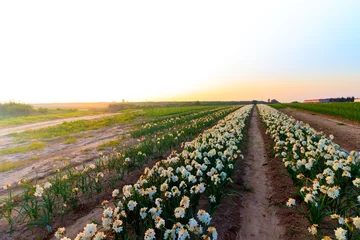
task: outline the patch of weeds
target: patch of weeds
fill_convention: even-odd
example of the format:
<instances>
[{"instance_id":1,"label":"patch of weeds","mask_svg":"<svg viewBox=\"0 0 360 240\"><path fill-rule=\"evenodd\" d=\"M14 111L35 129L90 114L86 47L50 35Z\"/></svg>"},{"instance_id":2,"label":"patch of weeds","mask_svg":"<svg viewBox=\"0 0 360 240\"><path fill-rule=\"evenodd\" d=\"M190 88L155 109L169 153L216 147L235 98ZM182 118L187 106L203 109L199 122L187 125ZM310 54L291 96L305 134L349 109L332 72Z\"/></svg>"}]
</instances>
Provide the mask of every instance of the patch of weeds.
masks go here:
<instances>
[{"instance_id":1,"label":"patch of weeds","mask_svg":"<svg viewBox=\"0 0 360 240\"><path fill-rule=\"evenodd\" d=\"M64 161L68 160L68 159L64 157L61 157L53 159L53 161Z\"/></svg>"},{"instance_id":2,"label":"patch of weeds","mask_svg":"<svg viewBox=\"0 0 360 240\"><path fill-rule=\"evenodd\" d=\"M66 139L61 143L66 144L73 144L77 142L77 139L74 137L69 138Z\"/></svg>"},{"instance_id":3,"label":"patch of weeds","mask_svg":"<svg viewBox=\"0 0 360 240\"><path fill-rule=\"evenodd\" d=\"M3 172L8 171L12 169L21 167L22 166L26 165L30 163L30 161L26 160L21 161L11 162L5 160L0 162L0 172Z\"/></svg>"},{"instance_id":4,"label":"patch of weeds","mask_svg":"<svg viewBox=\"0 0 360 240\"><path fill-rule=\"evenodd\" d=\"M94 136L94 134L92 133L88 133L80 136L83 138L89 138Z\"/></svg>"},{"instance_id":5,"label":"patch of weeds","mask_svg":"<svg viewBox=\"0 0 360 240\"><path fill-rule=\"evenodd\" d=\"M34 154L30 156L30 160L34 161L35 160L39 160L39 155L35 154Z\"/></svg>"},{"instance_id":6,"label":"patch of weeds","mask_svg":"<svg viewBox=\"0 0 360 240\"><path fill-rule=\"evenodd\" d=\"M83 154L89 154L90 150L91 149L85 149L84 151L83 149Z\"/></svg>"},{"instance_id":7,"label":"patch of weeds","mask_svg":"<svg viewBox=\"0 0 360 240\"><path fill-rule=\"evenodd\" d=\"M123 138L119 138L115 140L111 140L102 144L98 147L98 150L103 150L109 147L115 147L119 146L120 142L125 138L121 137Z\"/></svg>"},{"instance_id":8,"label":"patch of weeds","mask_svg":"<svg viewBox=\"0 0 360 240\"><path fill-rule=\"evenodd\" d=\"M0 150L0 155L5 155L19 153L24 153L30 151L38 150L42 150L46 147L46 143L34 141L28 144L14 147L11 147Z\"/></svg>"}]
</instances>

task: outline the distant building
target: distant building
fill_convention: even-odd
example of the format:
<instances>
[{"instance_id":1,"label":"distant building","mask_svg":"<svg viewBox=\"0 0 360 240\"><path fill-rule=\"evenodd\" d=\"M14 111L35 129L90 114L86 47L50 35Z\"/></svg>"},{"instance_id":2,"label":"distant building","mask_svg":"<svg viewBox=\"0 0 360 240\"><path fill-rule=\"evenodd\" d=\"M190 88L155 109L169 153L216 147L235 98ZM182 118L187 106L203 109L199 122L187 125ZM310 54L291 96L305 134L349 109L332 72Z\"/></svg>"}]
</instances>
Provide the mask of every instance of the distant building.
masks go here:
<instances>
[{"instance_id":1,"label":"distant building","mask_svg":"<svg viewBox=\"0 0 360 240\"><path fill-rule=\"evenodd\" d=\"M324 102L322 103L330 102L330 99L328 98L326 99L314 99L306 100L303 102L308 103L315 103Z\"/></svg>"},{"instance_id":2,"label":"distant building","mask_svg":"<svg viewBox=\"0 0 360 240\"><path fill-rule=\"evenodd\" d=\"M345 98L343 97L341 98L332 98L316 99L311 99L303 101L306 103L320 103L337 102L354 102L354 97L349 97Z\"/></svg>"}]
</instances>

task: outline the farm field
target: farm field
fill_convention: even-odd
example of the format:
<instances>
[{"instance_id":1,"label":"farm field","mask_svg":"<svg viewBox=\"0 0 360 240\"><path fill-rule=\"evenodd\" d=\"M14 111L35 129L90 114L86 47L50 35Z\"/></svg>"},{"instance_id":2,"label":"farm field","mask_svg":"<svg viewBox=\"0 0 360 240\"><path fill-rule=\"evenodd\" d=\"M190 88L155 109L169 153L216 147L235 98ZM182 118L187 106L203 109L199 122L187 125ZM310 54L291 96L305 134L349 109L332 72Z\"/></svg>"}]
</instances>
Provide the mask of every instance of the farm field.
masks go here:
<instances>
[{"instance_id":1,"label":"farm field","mask_svg":"<svg viewBox=\"0 0 360 240\"><path fill-rule=\"evenodd\" d=\"M31 112L29 116L12 117L5 117L0 114L0 127L3 128L33 123L37 123L42 122L59 119L73 118L85 116L91 116L99 114L103 114L106 113L105 109L92 110L90 109L50 109L46 108L42 114L41 109L37 111L35 109Z\"/></svg>"},{"instance_id":2,"label":"farm field","mask_svg":"<svg viewBox=\"0 0 360 240\"><path fill-rule=\"evenodd\" d=\"M0 1L0 240L360 240L360 30L360 1L283 1Z\"/></svg>"},{"instance_id":3,"label":"farm field","mask_svg":"<svg viewBox=\"0 0 360 240\"><path fill-rule=\"evenodd\" d=\"M288 108L292 108L309 111L315 113L325 114L331 116L337 117L353 121L359 124L360 122L360 102L332 102L330 103L299 103L277 104L271 104L272 107L279 109Z\"/></svg>"},{"instance_id":4,"label":"farm field","mask_svg":"<svg viewBox=\"0 0 360 240\"><path fill-rule=\"evenodd\" d=\"M108 128L104 128L97 131L85 132L75 136L76 143L70 144L59 142L61 139L53 140L46 142L52 146L47 147L43 153L38 153L38 158L31 161L26 159L29 154L34 154L30 152L26 154L20 153L16 155L3 155L8 158L1 163L2 168L12 162L18 163L24 160L24 166L19 165L15 165L14 169L0 173L0 177L1 184L11 184L13 187L19 180L24 178L33 182L40 182L54 174L53 171L57 169L71 169L76 166L98 159L99 152L105 156L109 154L115 154L114 151L120 151L130 156L135 155L141 150L146 154L147 161L160 155L168 151L173 147L179 146L179 142L187 139L205 127L209 126L219 119L237 108L224 106L226 107L178 107L176 111L174 108L145 110L146 114L140 114L141 117L146 116L147 118L136 119L130 123L122 124ZM111 145L107 147L102 146L112 141L117 140L117 146ZM12 193L19 192L20 188L12 188ZM174 134L178 135L174 140L167 139ZM131 163L130 168L138 168L137 164ZM1 189L2 194L7 193L6 189ZM136 138L140 132L141 136L138 140ZM9 144L14 143L8 139ZM101 151L98 149L101 145Z\"/></svg>"},{"instance_id":5,"label":"farm field","mask_svg":"<svg viewBox=\"0 0 360 240\"><path fill-rule=\"evenodd\" d=\"M0 184L4 186L0 193L0 223L3 239L52 239L68 237L72 239L87 235L87 239L151 239L152 235L159 239L200 239L271 239L341 239L341 234L350 239L358 239L359 233L356 226L358 213L357 187L359 156L345 138L336 140L341 131L326 123L327 129L317 129L325 119L318 120L319 124L309 118L302 118L287 109L276 110L270 106L261 105L197 107L157 108L124 112L129 115L125 120L117 121L80 131L71 131L67 134L54 137L28 137L34 135L31 130L22 132L22 142L13 134L3 136L1 140L8 144L1 156ZM32 150L13 153L9 146L25 146L36 141ZM354 131L359 131L354 125L335 125ZM307 146L304 141L315 149L299 150L300 146ZM105 122L101 118L87 126ZM53 127L45 127L41 134L48 131ZM347 224L341 224L342 219L349 219ZM330 131L334 132L335 138L329 136ZM57 130L62 125L54 125ZM103 118L117 119L112 116Z\"/></svg>"},{"instance_id":6,"label":"farm field","mask_svg":"<svg viewBox=\"0 0 360 240\"><path fill-rule=\"evenodd\" d=\"M172 116L185 116L203 109L214 109L214 107L182 107L178 108L163 108L145 109L143 113L138 111L134 113L130 111L112 117L104 116L98 119L80 120L73 121L51 126L43 125L43 128L33 130L29 130L19 133L9 133L14 128L9 128L8 134L0 138L1 143L0 152L2 156L0 159L2 163L0 169L3 172L21 166L27 165L28 171L23 170L18 174L8 173L9 175L14 176L19 179L33 168L32 163L41 166L38 172L32 174L41 174L41 169L50 167L40 161L44 159L50 161L51 165L55 164L60 164L70 158L75 162L79 157L81 162L86 158L91 158L98 152L97 147L114 140L121 139L132 129L141 126L140 123L146 121L154 122L151 119L161 118L167 115ZM14 137L20 135L30 136L31 137L19 140ZM9 177L1 176L0 181L8 179L9 181ZM32 147L37 145L38 149ZM23 126L25 130L28 127ZM98 118L97 114L94 118ZM191 116L186 119L191 119ZM55 139L54 135L58 136Z\"/></svg>"},{"instance_id":7,"label":"farm field","mask_svg":"<svg viewBox=\"0 0 360 240\"><path fill-rule=\"evenodd\" d=\"M280 111L308 124L318 131L322 131L327 135L334 135L334 141L339 144L344 148L349 151L353 150L360 151L360 123L350 122L345 119L339 117L335 118L329 117L328 115L316 114L292 108L281 108Z\"/></svg>"}]
</instances>

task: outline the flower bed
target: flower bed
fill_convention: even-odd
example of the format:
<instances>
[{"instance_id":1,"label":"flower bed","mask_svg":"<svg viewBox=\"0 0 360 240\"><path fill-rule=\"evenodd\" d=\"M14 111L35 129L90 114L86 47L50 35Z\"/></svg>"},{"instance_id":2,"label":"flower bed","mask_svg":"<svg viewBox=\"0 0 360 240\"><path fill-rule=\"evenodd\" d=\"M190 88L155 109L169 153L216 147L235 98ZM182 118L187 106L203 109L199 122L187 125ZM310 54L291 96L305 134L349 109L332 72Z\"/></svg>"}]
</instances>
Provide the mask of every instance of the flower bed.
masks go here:
<instances>
[{"instance_id":1,"label":"flower bed","mask_svg":"<svg viewBox=\"0 0 360 240\"><path fill-rule=\"evenodd\" d=\"M205 131L192 141L184 143L184 150L180 153L173 152L166 160L158 161L151 169L147 168L144 173L135 184L123 186L122 195L116 188L113 193L113 202L103 201L104 208L101 228L93 223L86 226L83 232L79 233L75 239L134 239L217 239L217 233L215 228L211 226L211 215L219 204L224 195L224 191L231 182L231 176L234 170L234 162L242 156L238 147L242 140L246 120L250 113L252 106L245 106L221 120L213 127ZM198 208L200 198L205 196L208 202L206 211ZM64 228L60 228L55 235L59 238L66 239Z\"/></svg>"},{"instance_id":2,"label":"flower bed","mask_svg":"<svg viewBox=\"0 0 360 240\"><path fill-rule=\"evenodd\" d=\"M63 170L57 169L53 177L49 178L44 184L35 183L25 180L19 181L18 186L23 190L20 194L14 195L11 186L5 186L8 192L8 197L0 200L0 220L3 219L8 223L10 236L15 227L20 227L24 225L30 226L43 226L49 231L51 231L54 217L58 215L64 216L70 212L78 206L83 198L91 198L93 194L98 194L103 191L104 186L109 185L115 187L120 180L128 173L140 167L150 159L162 154L186 140L191 136L196 136L201 130L206 128L236 109L236 107L222 108L215 111L202 112L198 115L192 114L191 122L188 124L177 125L163 132L156 132L156 138L147 137L143 136L138 144L114 152L113 154L101 156L94 164L90 164L80 169L74 169L70 167ZM6 230L4 227L0 232L4 234Z\"/></svg>"},{"instance_id":3,"label":"flower bed","mask_svg":"<svg viewBox=\"0 0 360 240\"><path fill-rule=\"evenodd\" d=\"M274 148L277 157L281 157L289 175L298 189L296 195L299 199L290 198L287 202L287 207L294 207L306 217L309 223L308 230L317 239L331 239L332 236L338 239L360 239L360 235L359 231L360 227L360 162L359 153L354 151L348 153L332 141L334 137L331 135L328 137L321 133L317 132L307 124L298 121L266 105L260 105L258 106L261 117L267 128L266 133L270 135L274 142ZM298 199L302 204L297 203Z\"/></svg>"}]
</instances>

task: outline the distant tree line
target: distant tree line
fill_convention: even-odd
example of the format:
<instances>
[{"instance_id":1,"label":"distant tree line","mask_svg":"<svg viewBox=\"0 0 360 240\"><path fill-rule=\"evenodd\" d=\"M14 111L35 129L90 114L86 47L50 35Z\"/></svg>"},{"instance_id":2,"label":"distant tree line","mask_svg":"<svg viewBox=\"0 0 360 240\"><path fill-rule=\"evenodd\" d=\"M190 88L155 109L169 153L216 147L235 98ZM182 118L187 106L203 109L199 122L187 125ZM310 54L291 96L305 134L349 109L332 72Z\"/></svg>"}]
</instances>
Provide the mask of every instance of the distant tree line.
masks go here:
<instances>
[{"instance_id":1,"label":"distant tree line","mask_svg":"<svg viewBox=\"0 0 360 240\"><path fill-rule=\"evenodd\" d=\"M214 106L227 105L231 105L250 104L254 102L250 101L200 101L168 102L130 102L124 100L124 99L120 102L114 102L108 105L108 111L111 112L116 112L127 109L145 108L162 107L172 107L193 106ZM260 101L257 102L260 103L264 103L266 102Z\"/></svg>"},{"instance_id":2,"label":"distant tree line","mask_svg":"<svg viewBox=\"0 0 360 240\"><path fill-rule=\"evenodd\" d=\"M330 97L329 102L354 102L355 98L353 97L348 97L346 98L342 97L340 98L331 98Z\"/></svg>"},{"instance_id":3,"label":"distant tree line","mask_svg":"<svg viewBox=\"0 0 360 240\"><path fill-rule=\"evenodd\" d=\"M0 119L3 119L13 117L27 116L33 114L35 111L34 107L31 105L23 103L12 101L7 101L9 102L4 102L0 103Z\"/></svg>"}]
</instances>

